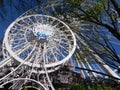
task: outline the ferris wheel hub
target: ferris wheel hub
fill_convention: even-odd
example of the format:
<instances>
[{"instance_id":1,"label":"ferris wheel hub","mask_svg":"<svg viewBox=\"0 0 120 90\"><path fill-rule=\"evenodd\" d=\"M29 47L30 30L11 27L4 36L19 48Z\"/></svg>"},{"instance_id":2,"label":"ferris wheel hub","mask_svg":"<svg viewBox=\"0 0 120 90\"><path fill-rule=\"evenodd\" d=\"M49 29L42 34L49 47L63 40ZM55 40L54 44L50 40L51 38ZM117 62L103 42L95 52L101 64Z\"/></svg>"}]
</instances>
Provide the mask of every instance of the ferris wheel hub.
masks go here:
<instances>
[{"instance_id":1,"label":"ferris wheel hub","mask_svg":"<svg viewBox=\"0 0 120 90\"><path fill-rule=\"evenodd\" d=\"M33 30L34 35L36 36L40 39L47 39L51 37L53 34L54 36L54 28L48 24L43 24L39 23L39 24L34 25Z\"/></svg>"}]
</instances>

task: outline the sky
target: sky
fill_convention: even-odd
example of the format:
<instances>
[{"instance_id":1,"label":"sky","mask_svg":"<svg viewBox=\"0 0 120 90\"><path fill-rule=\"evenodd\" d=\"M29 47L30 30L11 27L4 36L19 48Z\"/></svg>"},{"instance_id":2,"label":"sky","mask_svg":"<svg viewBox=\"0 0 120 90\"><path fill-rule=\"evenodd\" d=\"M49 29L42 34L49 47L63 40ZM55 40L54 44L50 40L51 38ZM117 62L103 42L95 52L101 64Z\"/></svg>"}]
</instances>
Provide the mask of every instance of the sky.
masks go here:
<instances>
[{"instance_id":1,"label":"sky","mask_svg":"<svg viewBox=\"0 0 120 90\"><path fill-rule=\"evenodd\" d=\"M34 3L33 0L24 0L24 4L21 0L11 0L13 2L9 2L11 1L9 0L3 0L5 2L1 2L2 0L0 0L0 15L1 15L0 20L0 39L3 38L5 32L7 28L15 19L28 10L38 5L39 4L35 1L37 0L34 0Z\"/></svg>"}]
</instances>

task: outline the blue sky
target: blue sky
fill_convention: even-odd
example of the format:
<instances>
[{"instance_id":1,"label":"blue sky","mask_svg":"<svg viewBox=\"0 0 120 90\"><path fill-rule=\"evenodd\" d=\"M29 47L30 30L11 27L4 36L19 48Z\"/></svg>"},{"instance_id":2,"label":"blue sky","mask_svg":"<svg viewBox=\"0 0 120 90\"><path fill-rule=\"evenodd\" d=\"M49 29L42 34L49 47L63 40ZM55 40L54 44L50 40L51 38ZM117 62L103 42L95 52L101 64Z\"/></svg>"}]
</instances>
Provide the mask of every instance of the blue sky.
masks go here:
<instances>
[{"instance_id":1,"label":"blue sky","mask_svg":"<svg viewBox=\"0 0 120 90\"><path fill-rule=\"evenodd\" d=\"M11 0L13 2L11 3L10 4L10 0L3 0L4 1L2 5L2 3L0 3L0 15L1 13L0 22L0 38L3 38L5 32L7 28L15 19L26 11L38 5L39 4L35 1L37 0L34 0L34 3L33 0L24 0L24 3L21 2L21 0L20 1L18 0Z\"/></svg>"}]
</instances>

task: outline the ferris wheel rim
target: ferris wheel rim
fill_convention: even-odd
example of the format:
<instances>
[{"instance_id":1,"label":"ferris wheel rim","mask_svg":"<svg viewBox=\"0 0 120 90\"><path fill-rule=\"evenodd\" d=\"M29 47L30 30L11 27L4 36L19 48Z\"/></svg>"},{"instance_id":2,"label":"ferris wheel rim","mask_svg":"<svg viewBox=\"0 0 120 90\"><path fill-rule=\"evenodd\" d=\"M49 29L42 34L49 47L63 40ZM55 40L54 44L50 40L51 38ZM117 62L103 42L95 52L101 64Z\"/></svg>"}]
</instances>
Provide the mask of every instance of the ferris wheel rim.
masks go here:
<instances>
[{"instance_id":1,"label":"ferris wheel rim","mask_svg":"<svg viewBox=\"0 0 120 90\"><path fill-rule=\"evenodd\" d=\"M62 60L55 63L47 64L45 64L45 67L52 67L65 63L68 59L69 61L69 59L73 54L76 48L76 39L74 34L71 29L70 29L68 25L67 25L62 21L55 17L50 16L46 15L38 14L32 14L34 15L30 15L23 17L20 18L15 20L14 22L10 24L6 31L4 39L5 43L5 47L7 47L7 51L9 52L12 57L13 57L21 63L25 62L24 61L24 60L20 58L16 55L15 54L11 49L8 42L8 34L11 29L11 26L12 28L17 21L18 23L18 21L28 17L35 16L41 16L45 17L43 16L48 17L54 19L60 22L66 26L64 27L68 27L67 28L70 32L74 42L73 43L73 47L71 51L70 53L69 51L69 55L68 55ZM39 67L39 64L33 64L33 66L31 62L26 62L23 64L26 64L30 66Z\"/></svg>"}]
</instances>

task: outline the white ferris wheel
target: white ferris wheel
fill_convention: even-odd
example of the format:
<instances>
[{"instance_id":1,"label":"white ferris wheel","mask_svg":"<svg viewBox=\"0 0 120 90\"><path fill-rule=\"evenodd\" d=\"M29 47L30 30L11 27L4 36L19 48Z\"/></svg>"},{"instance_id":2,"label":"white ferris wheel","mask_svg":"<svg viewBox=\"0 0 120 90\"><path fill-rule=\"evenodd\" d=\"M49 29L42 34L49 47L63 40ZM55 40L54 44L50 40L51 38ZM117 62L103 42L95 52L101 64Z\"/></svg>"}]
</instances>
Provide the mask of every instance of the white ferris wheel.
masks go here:
<instances>
[{"instance_id":1,"label":"white ferris wheel","mask_svg":"<svg viewBox=\"0 0 120 90\"><path fill-rule=\"evenodd\" d=\"M45 62L45 67L53 67L61 64L67 61L71 57L75 50L76 45L76 41L75 37L73 33L67 25L63 22L56 18L50 16L37 14L35 15L31 15L20 18L13 22L8 28L5 34L4 40L5 46L10 55L14 57L17 61L22 63L23 62L27 65L32 66L32 63L34 67L40 67L40 63ZM34 65L33 63L34 61Z\"/></svg>"},{"instance_id":2,"label":"white ferris wheel","mask_svg":"<svg viewBox=\"0 0 120 90\"><path fill-rule=\"evenodd\" d=\"M30 15L22 17L17 19L7 28L3 42L3 53L4 59L1 65L5 65L12 61L13 62L18 64L18 66L13 69L10 73L6 75L2 78L0 80L2 82L1 86L8 83L9 82L14 82L19 80L19 81L23 82L23 78L25 78L24 83L28 81L32 81L36 83L40 80L34 81L34 80L30 78L32 74L32 73L37 74L41 74L41 73L46 75L48 82L53 90L54 90L54 88L48 75L48 73L53 72L58 69L59 69L60 66L70 59L74 52L76 48L76 39L73 32L72 31L64 22L54 17L46 15L36 14L32 14L34 15ZM7 79L16 72L20 72L19 71L23 73L23 72L22 68L23 69L27 72L26 76L22 77L22 76L15 78L13 75L11 79ZM20 87L15 87L14 83L10 88L14 89L17 88L22 88ZM38 83L39 85L45 89L46 89L46 86L42 85L42 83ZM6 81L5 83L3 82Z\"/></svg>"}]
</instances>

